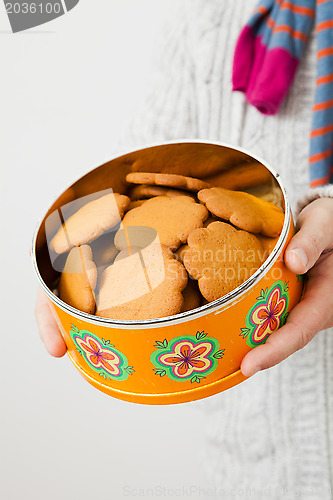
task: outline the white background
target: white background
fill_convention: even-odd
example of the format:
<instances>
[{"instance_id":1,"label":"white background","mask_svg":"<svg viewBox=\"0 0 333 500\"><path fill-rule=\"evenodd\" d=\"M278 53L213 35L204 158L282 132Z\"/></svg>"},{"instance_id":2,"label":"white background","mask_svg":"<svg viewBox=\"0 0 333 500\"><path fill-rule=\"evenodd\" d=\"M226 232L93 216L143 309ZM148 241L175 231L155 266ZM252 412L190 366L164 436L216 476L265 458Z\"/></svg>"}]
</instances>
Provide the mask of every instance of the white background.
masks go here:
<instances>
[{"instance_id":1,"label":"white background","mask_svg":"<svg viewBox=\"0 0 333 500\"><path fill-rule=\"evenodd\" d=\"M202 482L203 417L200 408L203 402L161 407L137 405L119 401L100 393L81 378L67 358L53 359L46 353L38 335L33 312L37 284L29 255L32 234L38 221L52 200L83 173L111 158L116 150L117 138L126 127L142 99L150 80L154 43L167 14L178 0L81 0L77 7L66 15L39 28L12 35L2 1L0 7L0 38L1 82L0 103L1 227L2 293L1 352L0 499L5 500L30 500L118 499L143 495L150 498L186 496L192 499L204 498L204 493L195 489L209 486Z\"/></svg>"}]
</instances>

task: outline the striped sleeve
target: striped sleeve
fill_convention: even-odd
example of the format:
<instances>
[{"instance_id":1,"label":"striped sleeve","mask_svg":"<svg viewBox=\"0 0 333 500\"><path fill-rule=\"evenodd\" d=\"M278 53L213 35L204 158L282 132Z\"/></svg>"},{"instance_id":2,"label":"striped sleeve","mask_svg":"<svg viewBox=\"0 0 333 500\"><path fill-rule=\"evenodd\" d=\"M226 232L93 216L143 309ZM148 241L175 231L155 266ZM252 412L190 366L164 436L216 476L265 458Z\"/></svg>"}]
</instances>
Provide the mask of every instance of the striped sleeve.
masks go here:
<instances>
[{"instance_id":1,"label":"striped sleeve","mask_svg":"<svg viewBox=\"0 0 333 500\"><path fill-rule=\"evenodd\" d=\"M317 76L311 135L310 140L310 155L309 159L310 169L310 186L314 187L326 184L333 181L333 0L317 0L316 16L317 52Z\"/></svg>"}]
</instances>

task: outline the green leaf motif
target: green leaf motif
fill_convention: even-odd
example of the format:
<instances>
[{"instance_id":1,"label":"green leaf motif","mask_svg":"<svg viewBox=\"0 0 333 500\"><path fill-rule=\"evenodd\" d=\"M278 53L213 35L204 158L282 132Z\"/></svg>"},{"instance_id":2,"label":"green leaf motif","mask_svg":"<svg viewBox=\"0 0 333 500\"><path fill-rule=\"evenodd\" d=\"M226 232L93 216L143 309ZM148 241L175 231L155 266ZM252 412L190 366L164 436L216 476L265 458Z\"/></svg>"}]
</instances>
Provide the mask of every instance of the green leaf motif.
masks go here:
<instances>
[{"instance_id":1,"label":"green leaf motif","mask_svg":"<svg viewBox=\"0 0 333 500\"><path fill-rule=\"evenodd\" d=\"M191 383L200 383L201 380L205 378L205 376L199 375L194 375L191 379Z\"/></svg>"},{"instance_id":2,"label":"green leaf motif","mask_svg":"<svg viewBox=\"0 0 333 500\"><path fill-rule=\"evenodd\" d=\"M267 286L265 290L262 289L261 292L260 296L255 299L257 300L265 300L267 299L267 295L268 289Z\"/></svg>"},{"instance_id":3,"label":"green leaf motif","mask_svg":"<svg viewBox=\"0 0 333 500\"><path fill-rule=\"evenodd\" d=\"M248 328L241 328L241 332L243 333L240 333L240 337L241 336L244 338L248 336L250 334L251 330Z\"/></svg>"},{"instance_id":4,"label":"green leaf motif","mask_svg":"<svg viewBox=\"0 0 333 500\"><path fill-rule=\"evenodd\" d=\"M130 375L132 375L135 371L133 367L134 366L128 366L124 368L124 372L125 371Z\"/></svg>"},{"instance_id":5,"label":"green leaf motif","mask_svg":"<svg viewBox=\"0 0 333 500\"><path fill-rule=\"evenodd\" d=\"M79 333L79 329L75 326L72 324L71 325L71 330L76 333Z\"/></svg>"},{"instance_id":6,"label":"green leaf motif","mask_svg":"<svg viewBox=\"0 0 333 500\"><path fill-rule=\"evenodd\" d=\"M297 274L296 276L297 278L297 282L301 282L300 281L302 282L304 279L304 275Z\"/></svg>"},{"instance_id":7,"label":"green leaf motif","mask_svg":"<svg viewBox=\"0 0 333 500\"><path fill-rule=\"evenodd\" d=\"M76 348L77 352L81 355L82 355L82 350L78 348Z\"/></svg>"},{"instance_id":8,"label":"green leaf motif","mask_svg":"<svg viewBox=\"0 0 333 500\"><path fill-rule=\"evenodd\" d=\"M289 288L288 284L289 286L289 281L288 281L286 282L285 283L283 288L284 290L284 292L288 292Z\"/></svg>"},{"instance_id":9,"label":"green leaf motif","mask_svg":"<svg viewBox=\"0 0 333 500\"><path fill-rule=\"evenodd\" d=\"M110 340L106 340L103 338L102 337L102 342L103 344L108 346L109 347L115 347L114 345L110 343Z\"/></svg>"},{"instance_id":10,"label":"green leaf motif","mask_svg":"<svg viewBox=\"0 0 333 500\"><path fill-rule=\"evenodd\" d=\"M215 352L213 356L215 359L219 359L223 357L225 349L221 349L223 350L219 350Z\"/></svg>"},{"instance_id":11,"label":"green leaf motif","mask_svg":"<svg viewBox=\"0 0 333 500\"><path fill-rule=\"evenodd\" d=\"M167 339L164 339L163 342L159 341L155 341L155 343L154 347L158 348L163 349L168 347L168 343Z\"/></svg>"},{"instance_id":12,"label":"green leaf motif","mask_svg":"<svg viewBox=\"0 0 333 500\"><path fill-rule=\"evenodd\" d=\"M280 329L283 325L284 326L287 321L289 314L289 312L287 312L282 316L281 321Z\"/></svg>"},{"instance_id":13,"label":"green leaf motif","mask_svg":"<svg viewBox=\"0 0 333 500\"><path fill-rule=\"evenodd\" d=\"M205 331L199 332L199 330L196 334L196 339L199 340L205 338L207 335L208 334L203 332Z\"/></svg>"},{"instance_id":14,"label":"green leaf motif","mask_svg":"<svg viewBox=\"0 0 333 500\"><path fill-rule=\"evenodd\" d=\"M166 370L156 369L154 369L155 375L160 375L158 376L163 377L165 374L166 376Z\"/></svg>"}]
</instances>

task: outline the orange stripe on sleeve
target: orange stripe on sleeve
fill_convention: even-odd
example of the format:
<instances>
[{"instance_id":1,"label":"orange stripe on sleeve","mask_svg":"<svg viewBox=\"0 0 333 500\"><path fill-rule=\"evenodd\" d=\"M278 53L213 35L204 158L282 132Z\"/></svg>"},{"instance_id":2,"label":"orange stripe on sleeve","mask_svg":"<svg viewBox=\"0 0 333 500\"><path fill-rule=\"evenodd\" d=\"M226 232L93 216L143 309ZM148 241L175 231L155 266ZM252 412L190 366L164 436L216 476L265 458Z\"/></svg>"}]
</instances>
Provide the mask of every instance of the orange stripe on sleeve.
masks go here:
<instances>
[{"instance_id":1,"label":"orange stripe on sleeve","mask_svg":"<svg viewBox=\"0 0 333 500\"><path fill-rule=\"evenodd\" d=\"M325 177L314 180L311 182L310 183L310 187L315 187L323 185L328 183L329 181L329 176L325 176Z\"/></svg>"},{"instance_id":2,"label":"orange stripe on sleeve","mask_svg":"<svg viewBox=\"0 0 333 500\"><path fill-rule=\"evenodd\" d=\"M287 9L299 14L307 15L311 17L314 17L315 13L314 9L295 5L288 1L289 2L283 2L281 6L281 9Z\"/></svg>"},{"instance_id":3,"label":"orange stripe on sleeve","mask_svg":"<svg viewBox=\"0 0 333 500\"><path fill-rule=\"evenodd\" d=\"M333 72L332 74L323 76L318 78L316 83L317 85L329 83L333 81Z\"/></svg>"},{"instance_id":4,"label":"orange stripe on sleeve","mask_svg":"<svg viewBox=\"0 0 333 500\"><path fill-rule=\"evenodd\" d=\"M260 6L256 8L254 12L258 12L262 14L264 14L268 13L268 9L267 8L263 6Z\"/></svg>"},{"instance_id":5,"label":"orange stripe on sleeve","mask_svg":"<svg viewBox=\"0 0 333 500\"><path fill-rule=\"evenodd\" d=\"M311 137L317 137L333 131L333 124L331 124L331 125L323 127L316 129L311 132Z\"/></svg>"},{"instance_id":6,"label":"orange stripe on sleeve","mask_svg":"<svg viewBox=\"0 0 333 500\"><path fill-rule=\"evenodd\" d=\"M274 28L275 24L272 18L268 18L267 23L268 27L273 28Z\"/></svg>"},{"instance_id":7,"label":"orange stripe on sleeve","mask_svg":"<svg viewBox=\"0 0 333 500\"><path fill-rule=\"evenodd\" d=\"M307 36L303 33L299 31L295 30L295 31L288 25L280 25L273 28L273 33L284 32L288 32L293 38L300 39L304 41L308 40L307 39Z\"/></svg>"},{"instance_id":8,"label":"orange stripe on sleeve","mask_svg":"<svg viewBox=\"0 0 333 500\"><path fill-rule=\"evenodd\" d=\"M332 28L333 26L333 20L330 20L319 23L316 27L316 31L320 31L325 29Z\"/></svg>"},{"instance_id":9,"label":"orange stripe on sleeve","mask_svg":"<svg viewBox=\"0 0 333 500\"><path fill-rule=\"evenodd\" d=\"M313 106L313 111L318 111L322 110L327 109L333 106L333 99L323 102L317 103Z\"/></svg>"},{"instance_id":10,"label":"orange stripe on sleeve","mask_svg":"<svg viewBox=\"0 0 333 500\"><path fill-rule=\"evenodd\" d=\"M270 17L267 21L267 26L271 28L272 28L273 33L284 32L288 32L292 37L300 39L304 41L308 40L307 39L307 36L303 33L299 31L295 30L295 31L288 25L282 25L276 26L274 20Z\"/></svg>"},{"instance_id":11,"label":"orange stripe on sleeve","mask_svg":"<svg viewBox=\"0 0 333 500\"><path fill-rule=\"evenodd\" d=\"M311 163L314 163L321 160L326 158L330 156L332 154L332 150L330 149L324 152L312 155L309 159L310 164Z\"/></svg>"},{"instance_id":12,"label":"orange stripe on sleeve","mask_svg":"<svg viewBox=\"0 0 333 500\"><path fill-rule=\"evenodd\" d=\"M329 47L331 48L322 49L317 52L317 57L319 58L327 56L333 55L333 47Z\"/></svg>"}]
</instances>

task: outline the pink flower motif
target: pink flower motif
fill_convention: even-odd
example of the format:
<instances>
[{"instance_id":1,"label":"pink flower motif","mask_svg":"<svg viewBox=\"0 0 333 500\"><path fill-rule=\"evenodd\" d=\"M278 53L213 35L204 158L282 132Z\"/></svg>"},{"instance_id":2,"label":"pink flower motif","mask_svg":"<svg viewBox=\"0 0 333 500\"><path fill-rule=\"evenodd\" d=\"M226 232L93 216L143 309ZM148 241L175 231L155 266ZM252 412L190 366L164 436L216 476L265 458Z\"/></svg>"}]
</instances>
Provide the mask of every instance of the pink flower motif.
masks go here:
<instances>
[{"instance_id":1,"label":"pink flower motif","mask_svg":"<svg viewBox=\"0 0 333 500\"><path fill-rule=\"evenodd\" d=\"M184 340L178 342L173 345L173 352L160 355L158 358L158 362L162 365L172 367L172 371L175 377L183 378L188 377L194 372L199 373L205 372L210 369L213 363L212 360L206 356L210 354L214 347L211 342L207 341L196 345L189 340Z\"/></svg>"},{"instance_id":2,"label":"pink flower motif","mask_svg":"<svg viewBox=\"0 0 333 500\"><path fill-rule=\"evenodd\" d=\"M87 360L91 365L97 369L102 369L111 375L115 376L119 376L121 373L120 366L122 362L121 358L113 351L104 347L103 345L90 335L84 335L84 337L75 336L75 340L80 349L83 351Z\"/></svg>"},{"instance_id":3,"label":"pink flower motif","mask_svg":"<svg viewBox=\"0 0 333 500\"><path fill-rule=\"evenodd\" d=\"M257 343L262 342L270 334L280 327L282 319L287 307L287 300L285 296L281 296L281 291L280 287L276 287L269 296L265 304L261 304L254 308L251 318L251 324L257 325L253 333L253 341Z\"/></svg>"}]
</instances>

